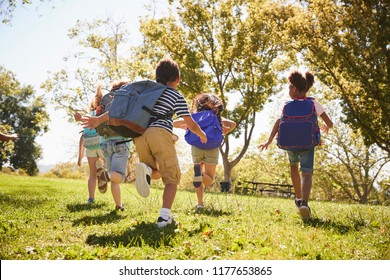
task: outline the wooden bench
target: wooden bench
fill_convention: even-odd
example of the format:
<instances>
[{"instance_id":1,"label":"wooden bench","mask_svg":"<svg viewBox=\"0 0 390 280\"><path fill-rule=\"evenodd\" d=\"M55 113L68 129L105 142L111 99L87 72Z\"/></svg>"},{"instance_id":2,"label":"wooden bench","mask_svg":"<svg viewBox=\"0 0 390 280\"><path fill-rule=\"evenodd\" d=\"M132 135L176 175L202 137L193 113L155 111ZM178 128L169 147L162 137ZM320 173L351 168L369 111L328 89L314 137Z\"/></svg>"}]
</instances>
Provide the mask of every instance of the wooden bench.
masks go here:
<instances>
[{"instance_id":1,"label":"wooden bench","mask_svg":"<svg viewBox=\"0 0 390 280\"><path fill-rule=\"evenodd\" d=\"M268 194L274 194L278 196L285 196L290 198L291 196L295 194L293 191L293 186L289 184L284 184L268 183L252 181L244 181L245 186L236 188L237 191L242 194L250 194L254 195L258 193L261 195Z\"/></svg>"}]
</instances>

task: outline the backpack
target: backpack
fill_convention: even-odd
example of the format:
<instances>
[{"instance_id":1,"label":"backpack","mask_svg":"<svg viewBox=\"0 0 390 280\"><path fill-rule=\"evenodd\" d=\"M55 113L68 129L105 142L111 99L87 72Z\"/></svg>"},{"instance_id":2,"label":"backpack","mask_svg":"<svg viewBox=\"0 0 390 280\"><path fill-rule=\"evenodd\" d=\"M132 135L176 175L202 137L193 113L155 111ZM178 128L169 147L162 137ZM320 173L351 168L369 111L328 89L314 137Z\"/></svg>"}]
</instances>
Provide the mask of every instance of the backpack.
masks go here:
<instances>
[{"instance_id":1,"label":"backpack","mask_svg":"<svg viewBox=\"0 0 390 280\"><path fill-rule=\"evenodd\" d=\"M98 116L104 113L110 109L113 100L115 95L115 90L110 91L110 92L103 96L101 100L99 105L100 109L96 116ZM110 128L107 121L96 127L96 129L97 133L105 138L112 136L119 136L115 131Z\"/></svg>"},{"instance_id":2,"label":"backpack","mask_svg":"<svg viewBox=\"0 0 390 280\"><path fill-rule=\"evenodd\" d=\"M222 129L221 124L218 118L212 110L206 110L191 114L194 120L201 128L205 133L207 137L207 143L202 143L199 137L188 129L186 131L185 135L185 139L187 143L198 148L206 150L211 149L217 148L221 146L223 139Z\"/></svg>"},{"instance_id":3,"label":"backpack","mask_svg":"<svg viewBox=\"0 0 390 280\"><path fill-rule=\"evenodd\" d=\"M88 149L96 149L100 148L100 136L95 129L92 129L86 128L82 131L83 143L84 147Z\"/></svg>"},{"instance_id":4,"label":"backpack","mask_svg":"<svg viewBox=\"0 0 390 280\"><path fill-rule=\"evenodd\" d=\"M294 100L286 102L284 106L282 115L280 121L277 141L277 145L280 149L296 151L303 150L309 150L320 144L320 130L318 124L317 116L315 111L314 98L309 97L304 100Z\"/></svg>"},{"instance_id":5,"label":"backpack","mask_svg":"<svg viewBox=\"0 0 390 280\"><path fill-rule=\"evenodd\" d=\"M110 107L108 124L110 128L123 137L132 138L142 135L150 124L151 117L158 118L168 118L173 116L173 112L171 112L166 115L159 115L153 112L153 108L157 100L168 87L168 86L148 80L134 82L123 86L115 92L115 97Z\"/></svg>"}]
</instances>

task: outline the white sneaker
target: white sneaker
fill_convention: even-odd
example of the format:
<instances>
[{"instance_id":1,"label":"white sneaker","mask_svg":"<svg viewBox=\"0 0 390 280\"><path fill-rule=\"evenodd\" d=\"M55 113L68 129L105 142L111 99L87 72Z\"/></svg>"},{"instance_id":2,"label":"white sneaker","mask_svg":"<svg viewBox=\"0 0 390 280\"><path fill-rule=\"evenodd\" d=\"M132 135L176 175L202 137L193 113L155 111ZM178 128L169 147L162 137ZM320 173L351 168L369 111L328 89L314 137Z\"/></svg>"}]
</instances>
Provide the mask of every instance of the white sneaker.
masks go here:
<instances>
[{"instance_id":1,"label":"white sneaker","mask_svg":"<svg viewBox=\"0 0 390 280\"><path fill-rule=\"evenodd\" d=\"M138 163L136 166L136 189L140 196L144 197L148 197L150 193L150 186L152 169L150 167L143 163Z\"/></svg>"},{"instance_id":2,"label":"white sneaker","mask_svg":"<svg viewBox=\"0 0 390 280\"><path fill-rule=\"evenodd\" d=\"M165 219L160 216L157 221L157 226L158 228L162 228L171 224L177 225L176 224L176 223L172 216L169 217L168 220Z\"/></svg>"}]
</instances>

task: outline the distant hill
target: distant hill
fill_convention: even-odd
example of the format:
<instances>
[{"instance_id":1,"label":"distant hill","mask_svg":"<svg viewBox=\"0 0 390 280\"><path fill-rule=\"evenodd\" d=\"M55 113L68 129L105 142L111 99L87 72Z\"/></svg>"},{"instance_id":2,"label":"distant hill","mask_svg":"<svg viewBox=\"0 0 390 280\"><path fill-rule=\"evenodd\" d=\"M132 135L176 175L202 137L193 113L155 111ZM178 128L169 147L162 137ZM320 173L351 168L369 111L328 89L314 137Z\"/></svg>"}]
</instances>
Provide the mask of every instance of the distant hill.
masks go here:
<instances>
[{"instance_id":1,"label":"distant hill","mask_svg":"<svg viewBox=\"0 0 390 280\"><path fill-rule=\"evenodd\" d=\"M52 169L55 165L56 164L38 164L39 173L41 173L39 174L45 173Z\"/></svg>"}]
</instances>

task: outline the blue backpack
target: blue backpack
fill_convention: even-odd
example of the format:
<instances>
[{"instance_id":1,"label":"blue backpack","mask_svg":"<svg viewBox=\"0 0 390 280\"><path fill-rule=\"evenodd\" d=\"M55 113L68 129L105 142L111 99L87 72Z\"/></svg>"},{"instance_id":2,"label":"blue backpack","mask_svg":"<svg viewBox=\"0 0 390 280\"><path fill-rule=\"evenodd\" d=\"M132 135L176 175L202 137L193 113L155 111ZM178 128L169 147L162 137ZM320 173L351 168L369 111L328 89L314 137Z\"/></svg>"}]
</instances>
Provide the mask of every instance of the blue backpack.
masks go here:
<instances>
[{"instance_id":1,"label":"blue backpack","mask_svg":"<svg viewBox=\"0 0 390 280\"><path fill-rule=\"evenodd\" d=\"M217 148L221 146L223 140L222 129L221 125L217 117L212 110L206 110L191 114L194 120L200 127L205 133L207 137L207 143L202 143L199 137L188 129L185 134L185 139L187 143L191 145L204 150Z\"/></svg>"},{"instance_id":2,"label":"blue backpack","mask_svg":"<svg viewBox=\"0 0 390 280\"><path fill-rule=\"evenodd\" d=\"M277 141L277 145L280 149L296 151L303 150L309 150L320 144L320 132L313 98L308 97L304 100L294 100L286 102L280 121Z\"/></svg>"},{"instance_id":3,"label":"blue backpack","mask_svg":"<svg viewBox=\"0 0 390 280\"><path fill-rule=\"evenodd\" d=\"M132 138L142 135L150 123L150 119L152 116L158 118L165 118L172 117L173 112L167 115L156 115L152 110L157 100L168 87L162 84L147 80L132 83L122 86L119 90L115 91L115 95L110 107L108 124L110 128L123 137Z\"/></svg>"},{"instance_id":4,"label":"blue backpack","mask_svg":"<svg viewBox=\"0 0 390 280\"><path fill-rule=\"evenodd\" d=\"M111 105L115 95L115 90L113 90L103 96L100 102L101 112L98 114L100 115L110 110ZM104 122L98 126L96 128L97 133L105 138L112 137L116 137L120 135L110 128L107 121L105 122Z\"/></svg>"}]
</instances>

